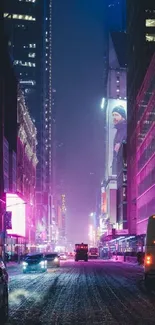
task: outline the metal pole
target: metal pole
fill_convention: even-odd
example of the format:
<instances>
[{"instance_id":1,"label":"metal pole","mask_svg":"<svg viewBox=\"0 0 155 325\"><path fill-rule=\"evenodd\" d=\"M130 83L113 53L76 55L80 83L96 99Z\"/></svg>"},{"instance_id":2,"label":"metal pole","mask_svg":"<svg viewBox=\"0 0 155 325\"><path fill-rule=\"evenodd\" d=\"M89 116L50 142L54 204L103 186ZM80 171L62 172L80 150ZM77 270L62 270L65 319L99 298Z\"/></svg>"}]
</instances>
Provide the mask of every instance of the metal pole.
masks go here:
<instances>
[{"instance_id":1,"label":"metal pole","mask_svg":"<svg viewBox=\"0 0 155 325\"><path fill-rule=\"evenodd\" d=\"M2 256L5 263L6 260L6 240L7 236L6 227L6 223L5 212L3 212L2 217L2 227L3 237L2 252Z\"/></svg>"}]
</instances>

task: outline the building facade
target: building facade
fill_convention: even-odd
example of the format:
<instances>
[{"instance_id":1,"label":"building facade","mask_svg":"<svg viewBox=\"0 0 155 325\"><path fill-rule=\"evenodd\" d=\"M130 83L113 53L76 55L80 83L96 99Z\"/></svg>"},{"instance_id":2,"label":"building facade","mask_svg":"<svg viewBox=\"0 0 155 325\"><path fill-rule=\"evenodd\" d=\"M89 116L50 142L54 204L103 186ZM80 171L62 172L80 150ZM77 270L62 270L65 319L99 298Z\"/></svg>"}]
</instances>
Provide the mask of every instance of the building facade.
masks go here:
<instances>
[{"instance_id":1,"label":"building facade","mask_svg":"<svg viewBox=\"0 0 155 325\"><path fill-rule=\"evenodd\" d=\"M11 0L4 0L4 9L5 27L8 38L9 49L13 63L15 68L16 74L26 99L26 103L30 109L31 114L35 114L34 108L36 105L36 92L37 76L38 52L38 32L37 28L38 20L38 12L39 8L38 1L34 0L26 1L25 0L21 1L16 0L12 2Z\"/></svg>"},{"instance_id":2,"label":"building facade","mask_svg":"<svg viewBox=\"0 0 155 325\"><path fill-rule=\"evenodd\" d=\"M52 72L52 0L44 1L43 2L42 11L40 11L40 20L42 23L41 35L42 53L42 66L41 93L42 95L40 120L37 129L39 130L38 135L38 139L39 144L38 149L38 159L39 161L37 171L37 187L36 200L37 228L38 230L37 241L50 245L54 239L51 230L52 226L55 221L55 215L53 207L53 188L52 184L53 180L53 144L52 130L53 122L52 109L53 105Z\"/></svg>"},{"instance_id":3,"label":"building facade","mask_svg":"<svg viewBox=\"0 0 155 325\"><path fill-rule=\"evenodd\" d=\"M147 0L149 1L142 0L140 7L137 1L131 0L127 0L127 33L128 55L128 62L127 85L127 99L128 97L127 106L128 117L127 132L127 150L129 154L127 158L128 172L128 186L127 190L128 204L127 209L128 221L128 225L130 233L136 233L137 213L137 197L136 170L136 152L137 134L136 136L137 119L136 98L140 89L146 72L153 54L155 50L155 41L153 36L155 33L155 4L153 0ZM143 109L145 109L145 103Z\"/></svg>"},{"instance_id":4,"label":"building facade","mask_svg":"<svg viewBox=\"0 0 155 325\"><path fill-rule=\"evenodd\" d=\"M136 177L137 191L136 196L137 218L136 227L137 225L137 235L141 235L146 234L147 222L149 217L154 214L155 208L155 199L154 201L155 193L155 108L155 87L154 89L155 81L155 54L154 54L148 69L140 90L138 94L136 103L137 117L137 121L136 134L137 138L136 151Z\"/></svg>"},{"instance_id":5,"label":"building facade","mask_svg":"<svg viewBox=\"0 0 155 325\"><path fill-rule=\"evenodd\" d=\"M35 120L38 133L38 140L37 155L38 159L37 170L36 195L37 238L38 243L46 241L51 242L51 230L52 218L54 218L53 211L52 184L53 163L52 156L52 103L52 43L52 0L45 0L41 1L33 0L24 0L20 1L16 0L12 3L12 0L5 0L5 24L9 40L10 51L16 72L18 78L26 99L26 104L28 105L31 115Z\"/></svg>"},{"instance_id":6,"label":"building facade","mask_svg":"<svg viewBox=\"0 0 155 325\"><path fill-rule=\"evenodd\" d=\"M116 227L117 219L117 155L122 142L122 141L126 139L126 122L127 118L126 105L126 51L125 53L126 48L124 46L124 51L120 51L120 47L122 43L126 44L126 33L119 33L115 32L110 34L109 39L109 68L108 72L107 93L107 97L105 101L105 107L104 107L106 123L106 165L104 186L105 190L106 206L106 213L104 213L104 218L102 214L102 227L107 227L107 230Z\"/></svg>"},{"instance_id":7,"label":"building facade","mask_svg":"<svg viewBox=\"0 0 155 325\"><path fill-rule=\"evenodd\" d=\"M27 244L30 246L35 244L36 232L35 230L36 226L35 196L36 188L36 167L38 162L36 153L37 147L37 133L36 128L31 118L26 105L23 93L19 87L18 92L18 105L17 103L18 121L17 149L17 192L22 199L23 199L25 203L26 220L26 228L25 235Z\"/></svg>"},{"instance_id":8,"label":"building facade","mask_svg":"<svg viewBox=\"0 0 155 325\"><path fill-rule=\"evenodd\" d=\"M5 37L3 19L3 15L2 6L0 6L0 36L1 50L0 73L0 94L1 92L0 101L0 157L1 155L0 164L0 254L4 252L4 218L6 210L6 192L15 186L14 182L13 173L13 162L16 158L17 150L17 81L14 72L13 67L11 63L8 50L7 41ZM10 183L9 176L12 173L12 184ZM12 168L10 168L10 158L12 161Z\"/></svg>"}]
</instances>

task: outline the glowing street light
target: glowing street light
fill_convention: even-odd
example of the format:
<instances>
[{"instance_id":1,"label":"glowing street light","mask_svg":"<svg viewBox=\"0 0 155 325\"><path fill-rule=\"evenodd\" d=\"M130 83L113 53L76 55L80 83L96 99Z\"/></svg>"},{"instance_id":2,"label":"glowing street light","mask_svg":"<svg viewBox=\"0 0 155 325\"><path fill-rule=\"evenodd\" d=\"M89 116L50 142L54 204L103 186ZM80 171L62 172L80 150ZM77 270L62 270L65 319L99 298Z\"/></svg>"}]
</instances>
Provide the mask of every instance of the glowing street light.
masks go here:
<instances>
[{"instance_id":1,"label":"glowing street light","mask_svg":"<svg viewBox=\"0 0 155 325\"><path fill-rule=\"evenodd\" d=\"M104 110L105 104L105 98L102 98L101 105L101 110Z\"/></svg>"}]
</instances>

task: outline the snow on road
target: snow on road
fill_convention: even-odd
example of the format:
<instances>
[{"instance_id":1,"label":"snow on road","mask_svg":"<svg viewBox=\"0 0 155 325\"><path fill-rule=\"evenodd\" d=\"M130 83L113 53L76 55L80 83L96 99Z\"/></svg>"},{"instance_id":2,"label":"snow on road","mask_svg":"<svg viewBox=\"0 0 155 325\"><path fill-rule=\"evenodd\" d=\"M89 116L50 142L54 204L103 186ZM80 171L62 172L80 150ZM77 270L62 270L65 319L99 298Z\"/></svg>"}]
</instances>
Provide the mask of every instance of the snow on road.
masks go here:
<instances>
[{"instance_id":1,"label":"snow on road","mask_svg":"<svg viewBox=\"0 0 155 325\"><path fill-rule=\"evenodd\" d=\"M59 269L53 269L47 273L43 274L30 274L24 275L18 271L17 273L10 270L10 290L9 294L10 304L10 313L8 325L80 325L116 325L120 324L125 325L155 325L155 294L146 292L142 280L142 269L136 266L128 265L118 263L101 261L97 261L81 262L76 263L72 261L64 262Z\"/></svg>"}]
</instances>

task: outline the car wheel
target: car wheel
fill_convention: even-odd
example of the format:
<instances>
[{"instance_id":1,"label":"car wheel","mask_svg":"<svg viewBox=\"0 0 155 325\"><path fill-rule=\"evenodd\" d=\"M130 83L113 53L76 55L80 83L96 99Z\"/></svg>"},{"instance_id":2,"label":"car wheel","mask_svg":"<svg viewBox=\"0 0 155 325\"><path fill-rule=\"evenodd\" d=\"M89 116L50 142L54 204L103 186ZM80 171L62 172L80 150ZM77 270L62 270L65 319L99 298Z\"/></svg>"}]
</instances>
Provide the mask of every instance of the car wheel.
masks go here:
<instances>
[{"instance_id":1,"label":"car wheel","mask_svg":"<svg viewBox=\"0 0 155 325\"><path fill-rule=\"evenodd\" d=\"M3 325L7 320L8 318L8 292L6 288L4 293L3 300L3 305L0 311L0 318L2 322Z\"/></svg>"}]
</instances>

